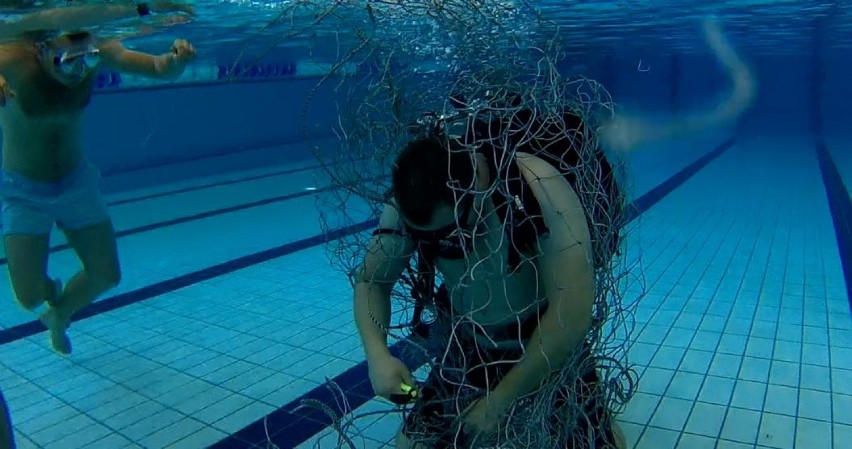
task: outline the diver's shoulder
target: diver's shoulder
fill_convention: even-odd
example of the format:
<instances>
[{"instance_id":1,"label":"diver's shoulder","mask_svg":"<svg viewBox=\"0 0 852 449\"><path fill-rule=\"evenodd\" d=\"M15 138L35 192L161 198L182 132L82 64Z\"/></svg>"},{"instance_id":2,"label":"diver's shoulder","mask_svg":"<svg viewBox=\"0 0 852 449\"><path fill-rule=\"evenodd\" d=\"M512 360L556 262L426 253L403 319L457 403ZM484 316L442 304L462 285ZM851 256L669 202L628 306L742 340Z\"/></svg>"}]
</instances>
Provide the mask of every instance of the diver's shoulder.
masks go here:
<instances>
[{"instance_id":1,"label":"diver's shoulder","mask_svg":"<svg viewBox=\"0 0 852 449\"><path fill-rule=\"evenodd\" d=\"M530 187L533 195L540 201L550 198L548 202L555 198L575 198L577 193L568 181L563 173L550 162L532 154L520 152L516 154L516 160L522 176Z\"/></svg>"},{"instance_id":2,"label":"diver's shoulder","mask_svg":"<svg viewBox=\"0 0 852 449\"><path fill-rule=\"evenodd\" d=\"M30 65L25 62L29 60L28 53L32 53L30 47L21 42L11 42L0 44L0 68L6 76L10 71L21 72L27 70Z\"/></svg>"},{"instance_id":3,"label":"diver's shoulder","mask_svg":"<svg viewBox=\"0 0 852 449\"><path fill-rule=\"evenodd\" d=\"M515 153L515 159L519 167L526 177L532 176L535 179L547 178L554 176L562 176L560 172L549 162L533 154L519 151Z\"/></svg>"},{"instance_id":4,"label":"diver's shoulder","mask_svg":"<svg viewBox=\"0 0 852 449\"><path fill-rule=\"evenodd\" d=\"M379 226L383 228L400 230L404 228L397 204L393 196L385 201L379 221Z\"/></svg>"},{"instance_id":5,"label":"diver's shoulder","mask_svg":"<svg viewBox=\"0 0 852 449\"><path fill-rule=\"evenodd\" d=\"M27 52L32 52L33 44L22 40L17 40L15 41L8 41L0 43L0 57L9 57L19 59L23 57Z\"/></svg>"}]
</instances>

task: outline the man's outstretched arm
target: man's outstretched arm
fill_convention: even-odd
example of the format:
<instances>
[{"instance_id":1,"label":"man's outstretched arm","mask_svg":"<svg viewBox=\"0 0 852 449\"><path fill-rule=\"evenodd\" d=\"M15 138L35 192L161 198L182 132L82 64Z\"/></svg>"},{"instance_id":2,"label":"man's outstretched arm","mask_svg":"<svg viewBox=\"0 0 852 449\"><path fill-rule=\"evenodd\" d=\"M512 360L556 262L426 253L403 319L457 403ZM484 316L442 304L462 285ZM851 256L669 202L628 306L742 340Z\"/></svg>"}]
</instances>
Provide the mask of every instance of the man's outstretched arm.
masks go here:
<instances>
[{"instance_id":1,"label":"man's outstretched arm","mask_svg":"<svg viewBox=\"0 0 852 449\"><path fill-rule=\"evenodd\" d=\"M28 32L48 30L71 30L96 26L118 20L138 17L148 12L154 11L159 13L180 12L195 14L191 6L168 1L154 1L149 3L131 4L103 4L72 6L46 9L23 15L19 20L0 23L0 39L14 38Z\"/></svg>"},{"instance_id":2,"label":"man's outstretched arm","mask_svg":"<svg viewBox=\"0 0 852 449\"><path fill-rule=\"evenodd\" d=\"M154 78L176 78L182 74L188 62L195 58L196 51L186 40L175 40L170 52L156 56L127 49L119 40L109 40L102 42L98 45L101 52L103 63L105 67L121 72L136 74Z\"/></svg>"}]
</instances>

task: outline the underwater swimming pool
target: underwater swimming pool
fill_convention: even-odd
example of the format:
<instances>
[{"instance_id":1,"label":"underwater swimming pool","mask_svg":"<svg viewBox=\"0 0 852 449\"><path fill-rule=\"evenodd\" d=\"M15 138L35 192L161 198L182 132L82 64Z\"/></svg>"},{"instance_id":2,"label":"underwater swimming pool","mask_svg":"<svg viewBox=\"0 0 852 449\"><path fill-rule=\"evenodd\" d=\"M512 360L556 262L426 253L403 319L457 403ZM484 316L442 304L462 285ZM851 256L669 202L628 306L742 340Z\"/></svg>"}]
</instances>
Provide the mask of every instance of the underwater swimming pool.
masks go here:
<instances>
[{"instance_id":1,"label":"underwater swimming pool","mask_svg":"<svg viewBox=\"0 0 852 449\"><path fill-rule=\"evenodd\" d=\"M372 210L356 197L343 221L318 199L345 191L323 166L356 135L340 137L338 114L352 106L348 83L360 72L346 65L346 76L329 75L340 55L331 43L356 27L355 20L316 24L315 32L306 31L318 16L301 12L264 28L288 2L197 2L198 17L186 25L147 24L158 32L125 41L128 47L161 52L177 37L187 37L199 51L181 78L161 83L103 73L86 111L81 140L87 158L101 169L100 185L114 225L122 275L120 284L77 313L68 332L75 348L69 357L54 354L44 326L16 302L7 268L0 277L0 388L8 406L17 448L283 448L391 448L402 420L399 408L374 394L352 310L352 288L332 242L355 236L368 237L378 223ZM572 44L562 73L588 75L604 84L617 104L662 124L711 107L733 84L703 47L697 18L715 12L758 80L755 101L734 120L639 144L622 154L629 174L626 252L641 272L643 286L627 286L625 298L637 300L627 317L634 329L624 346L639 381L618 420L631 448L847 448L852 436L852 317L850 313L852 155L849 148L848 36L849 6L828 2L782 2L778 4L678 2L679 15L667 1L613 8L610 1L563 6L546 1L544 11L586 40L588 48ZM68 280L81 265L61 232L50 234L49 275ZM421 380L427 375L426 361L397 344L392 349ZM346 446L326 413L311 404L346 413ZM140 25L128 21L104 32L122 32ZM280 38L284 29L299 29L300 37ZM428 58L398 70L412 70L432 62ZM376 174L363 172L364 185Z\"/></svg>"}]
</instances>

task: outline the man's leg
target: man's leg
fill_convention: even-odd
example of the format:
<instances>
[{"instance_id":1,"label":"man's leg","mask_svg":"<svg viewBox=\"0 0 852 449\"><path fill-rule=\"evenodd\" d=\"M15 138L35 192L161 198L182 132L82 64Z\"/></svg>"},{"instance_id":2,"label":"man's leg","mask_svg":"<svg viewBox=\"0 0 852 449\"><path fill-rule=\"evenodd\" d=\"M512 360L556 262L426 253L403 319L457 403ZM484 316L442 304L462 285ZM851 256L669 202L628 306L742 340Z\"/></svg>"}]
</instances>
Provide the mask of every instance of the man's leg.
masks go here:
<instances>
[{"instance_id":1,"label":"man's leg","mask_svg":"<svg viewBox=\"0 0 852 449\"><path fill-rule=\"evenodd\" d=\"M114 230L110 219L97 224L76 230L63 229L70 246L74 249L82 264L82 269L67 284L56 306L47 312L45 319L51 329L63 333L54 337L54 343L67 342L67 347L55 348L61 352L71 353L70 342L64 334L73 314L92 302L99 296L119 283L120 279L120 271Z\"/></svg>"},{"instance_id":2,"label":"man's leg","mask_svg":"<svg viewBox=\"0 0 852 449\"><path fill-rule=\"evenodd\" d=\"M82 270L70 279L63 292L56 307L49 312L46 318L53 324L53 329L60 329L63 335L54 335L54 342L65 340L68 344L65 353L70 353L71 349L65 331L73 315L108 290L118 284L120 276L114 229L105 203L101 197L99 189L100 175L97 168L83 160L80 166L67 178L74 181L61 196L59 201L54 207L57 222L82 264Z\"/></svg>"},{"instance_id":3,"label":"man's leg","mask_svg":"<svg viewBox=\"0 0 852 449\"><path fill-rule=\"evenodd\" d=\"M49 248L49 237L55 219L38 199L32 199L12 188L4 188L2 216L7 265L12 286L16 299L24 308L39 314L38 318L50 329L50 325L45 321L47 305L54 306L61 293L59 285L50 279L47 274L47 268ZM51 331L51 340L54 340L55 333Z\"/></svg>"},{"instance_id":4,"label":"man's leg","mask_svg":"<svg viewBox=\"0 0 852 449\"><path fill-rule=\"evenodd\" d=\"M64 327L58 328L62 324L51 321L50 316L60 296L59 286L47 277L47 260L49 245L49 235L31 235L15 234L5 236L5 243L8 269L16 299L24 308L39 313L38 317L45 325L50 333L51 344L56 351L64 354L68 353L70 346L65 336ZM46 303L51 306L46 312L39 312Z\"/></svg>"},{"instance_id":5,"label":"man's leg","mask_svg":"<svg viewBox=\"0 0 852 449\"><path fill-rule=\"evenodd\" d=\"M13 290L17 300L25 309L34 310L45 302L51 303L56 299L57 293L53 282L47 277L47 263L49 239L49 234L37 235L14 234L5 236L5 247L8 269Z\"/></svg>"}]
</instances>

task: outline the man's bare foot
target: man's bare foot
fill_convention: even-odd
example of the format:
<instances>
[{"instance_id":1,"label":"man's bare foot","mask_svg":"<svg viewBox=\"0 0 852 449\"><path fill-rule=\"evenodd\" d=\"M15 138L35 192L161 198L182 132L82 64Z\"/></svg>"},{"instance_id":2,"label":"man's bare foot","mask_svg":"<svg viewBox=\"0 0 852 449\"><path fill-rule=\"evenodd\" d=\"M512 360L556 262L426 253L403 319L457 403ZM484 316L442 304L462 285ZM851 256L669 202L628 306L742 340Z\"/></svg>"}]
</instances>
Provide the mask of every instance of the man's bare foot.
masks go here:
<instances>
[{"instance_id":1,"label":"man's bare foot","mask_svg":"<svg viewBox=\"0 0 852 449\"><path fill-rule=\"evenodd\" d=\"M68 321L61 319L58 315L56 308L52 307L39 318L43 324L48 328L50 338L53 349L60 354L67 355L71 353L71 343L66 333L68 326Z\"/></svg>"},{"instance_id":2,"label":"man's bare foot","mask_svg":"<svg viewBox=\"0 0 852 449\"><path fill-rule=\"evenodd\" d=\"M62 282L58 279L54 281L55 291L54 302L40 318L41 322L47 327L53 349L60 354L67 355L71 353L71 343L66 333L69 324L69 320L63 318L57 309L56 304L62 293Z\"/></svg>"}]
</instances>

